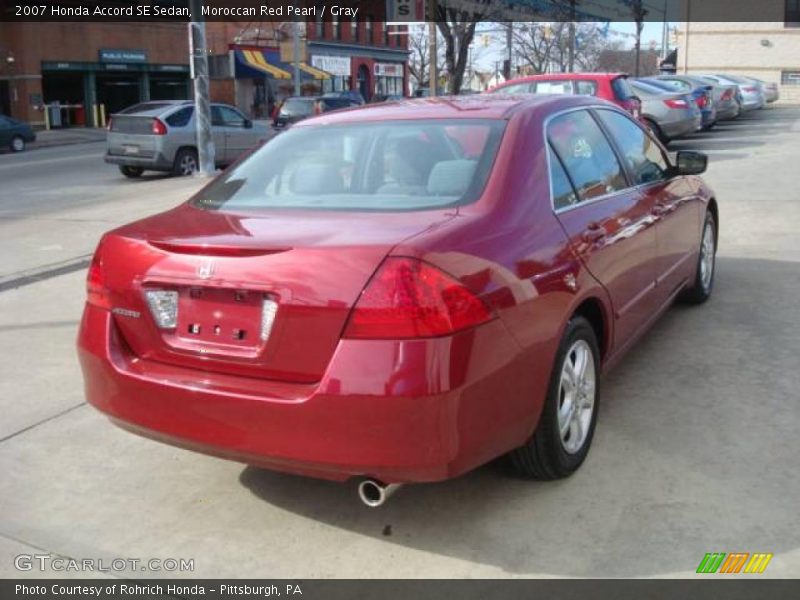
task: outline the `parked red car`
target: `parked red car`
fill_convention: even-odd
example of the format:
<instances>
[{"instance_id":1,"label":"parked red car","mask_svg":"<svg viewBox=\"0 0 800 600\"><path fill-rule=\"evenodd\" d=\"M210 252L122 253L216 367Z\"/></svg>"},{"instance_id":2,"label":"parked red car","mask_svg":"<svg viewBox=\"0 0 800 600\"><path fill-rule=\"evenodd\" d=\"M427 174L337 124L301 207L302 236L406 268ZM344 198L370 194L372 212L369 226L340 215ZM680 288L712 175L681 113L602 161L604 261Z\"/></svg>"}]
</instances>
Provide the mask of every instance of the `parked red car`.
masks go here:
<instances>
[{"instance_id":1,"label":"parked red car","mask_svg":"<svg viewBox=\"0 0 800 600\"><path fill-rule=\"evenodd\" d=\"M628 82L628 75L624 73L549 73L512 79L491 89L488 93L516 94L525 93L587 95L604 99L616 104L638 118L641 114L641 102L632 89Z\"/></svg>"},{"instance_id":2,"label":"parked red car","mask_svg":"<svg viewBox=\"0 0 800 600\"><path fill-rule=\"evenodd\" d=\"M362 477L362 500L378 506L399 483L433 481L457 476L508 452L522 475L547 479L569 476L587 456L597 417L599 374L615 362L677 297L698 303L708 299L713 285L718 209L712 192L697 175L705 169L705 155L680 151L674 164L659 143L625 111L593 97L534 96L524 99L485 95L397 102L330 114L302 121L223 173L182 206L105 234L88 271L88 296L77 342L89 401L125 429L175 445L278 470L338 480Z\"/></svg>"}]
</instances>

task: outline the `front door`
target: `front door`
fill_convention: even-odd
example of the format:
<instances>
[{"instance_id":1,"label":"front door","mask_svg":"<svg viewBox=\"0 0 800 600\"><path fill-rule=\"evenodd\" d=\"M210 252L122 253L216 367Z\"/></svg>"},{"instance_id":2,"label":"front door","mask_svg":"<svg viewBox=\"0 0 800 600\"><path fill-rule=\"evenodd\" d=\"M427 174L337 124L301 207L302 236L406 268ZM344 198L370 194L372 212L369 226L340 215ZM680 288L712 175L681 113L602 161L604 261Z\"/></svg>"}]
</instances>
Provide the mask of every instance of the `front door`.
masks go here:
<instances>
[{"instance_id":1,"label":"front door","mask_svg":"<svg viewBox=\"0 0 800 600\"><path fill-rule=\"evenodd\" d=\"M565 194L554 193L554 207L574 251L593 275L607 290L612 302L615 323L614 346L618 348L630 340L651 316L655 284L656 236L653 217L638 190L630 184L627 174L616 153L594 117L586 110L578 110L561 115L552 120L548 127L552 176L554 183L560 178L569 182L571 189Z\"/></svg>"},{"instance_id":2,"label":"front door","mask_svg":"<svg viewBox=\"0 0 800 600\"><path fill-rule=\"evenodd\" d=\"M642 194L642 202L649 210L656 225L657 246L656 271L656 299L662 304L670 300L678 289L683 286L694 271L699 249L698 239L705 209L700 197L693 193L684 177L671 177L671 167L665 152L655 139L636 122L627 116L611 110L597 110L596 113L614 141L629 171L629 176Z\"/></svg>"},{"instance_id":3,"label":"front door","mask_svg":"<svg viewBox=\"0 0 800 600\"><path fill-rule=\"evenodd\" d=\"M252 129L247 128L248 120L239 111L227 106L220 106L219 110L225 135L226 158L226 162L231 163L254 145L253 140L254 138Z\"/></svg>"}]
</instances>

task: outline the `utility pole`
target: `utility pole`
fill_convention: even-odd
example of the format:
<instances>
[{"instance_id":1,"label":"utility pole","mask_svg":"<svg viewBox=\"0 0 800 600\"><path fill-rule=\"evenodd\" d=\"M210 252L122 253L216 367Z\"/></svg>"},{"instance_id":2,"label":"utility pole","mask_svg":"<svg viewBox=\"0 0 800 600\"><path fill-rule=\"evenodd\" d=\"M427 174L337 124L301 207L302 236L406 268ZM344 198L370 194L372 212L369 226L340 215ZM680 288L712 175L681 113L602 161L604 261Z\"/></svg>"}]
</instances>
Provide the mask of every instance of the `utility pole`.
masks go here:
<instances>
[{"instance_id":1,"label":"utility pole","mask_svg":"<svg viewBox=\"0 0 800 600\"><path fill-rule=\"evenodd\" d=\"M428 16L428 26L429 48L430 61L429 76L429 90L430 96L436 97L438 94L438 79L437 58L438 50L437 46L436 7L436 0L427 0Z\"/></svg>"},{"instance_id":2,"label":"utility pole","mask_svg":"<svg viewBox=\"0 0 800 600\"><path fill-rule=\"evenodd\" d=\"M510 79L514 77L513 70L513 22L508 22L507 25L506 38L508 53L508 74L507 79Z\"/></svg>"},{"instance_id":3,"label":"utility pole","mask_svg":"<svg viewBox=\"0 0 800 600\"><path fill-rule=\"evenodd\" d=\"M299 23L296 17L293 23L293 57L294 79L294 96L301 96L301 90L300 69L299 65L300 61L300 38Z\"/></svg>"},{"instance_id":4,"label":"utility pole","mask_svg":"<svg viewBox=\"0 0 800 600\"><path fill-rule=\"evenodd\" d=\"M575 22L576 12L576 0L570 0L570 19L568 29L568 72L574 72L575 56L576 32L576 26Z\"/></svg>"},{"instance_id":5,"label":"utility pole","mask_svg":"<svg viewBox=\"0 0 800 600\"><path fill-rule=\"evenodd\" d=\"M198 150L198 167L201 174L208 177L213 176L215 169L215 149L211 129L211 121L209 93L209 80L208 63L205 33L205 24L202 14L202 0L190 0L191 21L189 25L190 29L190 56L194 85L197 146Z\"/></svg>"}]
</instances>

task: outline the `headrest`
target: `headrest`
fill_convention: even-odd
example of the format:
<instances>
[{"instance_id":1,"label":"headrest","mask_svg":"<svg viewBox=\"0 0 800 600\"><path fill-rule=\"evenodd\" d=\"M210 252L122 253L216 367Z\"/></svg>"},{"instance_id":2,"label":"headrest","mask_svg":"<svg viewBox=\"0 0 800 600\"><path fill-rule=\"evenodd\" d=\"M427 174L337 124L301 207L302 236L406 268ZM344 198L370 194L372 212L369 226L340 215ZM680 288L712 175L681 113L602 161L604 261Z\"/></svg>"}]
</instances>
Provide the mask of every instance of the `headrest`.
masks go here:
<instances>
[{"instance_id":1,"label":"headrest","mask_svg":"<svg viewBox=\"0 0 800 600\"><path fill-rule=\"evenodd\" d=\"M294 171L290 180L290 191L294 194L310 195L321 194L329 194L340 193L344 191L344 182L338 168L331 164L316 164L312 163L303 165Z\"/></svg>"},{"instance_id":2,"label":"headrest","mask_svg":"<svg viewBox=\"0 0 800 600\"><path fill-rule=\"evenodd\" d=\"M472 181L477 164L476 161L462 159L458 160L442 161L435 164L428 177L427 190L428 194L439 196L461 196L466 192Z\"/></svg>"}]
</instances>

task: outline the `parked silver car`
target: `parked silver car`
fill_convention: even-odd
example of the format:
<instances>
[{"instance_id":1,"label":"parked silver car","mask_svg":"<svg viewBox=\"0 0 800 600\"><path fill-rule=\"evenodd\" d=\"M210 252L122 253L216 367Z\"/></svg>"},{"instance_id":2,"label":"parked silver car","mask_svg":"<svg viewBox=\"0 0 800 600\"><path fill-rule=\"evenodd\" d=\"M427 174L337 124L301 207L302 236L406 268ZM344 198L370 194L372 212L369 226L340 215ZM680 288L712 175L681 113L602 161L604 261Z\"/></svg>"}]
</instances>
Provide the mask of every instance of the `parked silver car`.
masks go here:
<instances>
[{"instance_id":1,"label":"parked silver car","mask_svg":"<svg viewBox=\"0 0 800 600\"><path fill-rule=\"evenodd\" d=\"M766 104L766 99L763 91L760 86L754 82L738 76L725 74L704 74L700 76L714 83L719 83L737 86L740 94L740 100L743 111L749 111L763 108Z\"/></svg>"},{"instance_id":2,"label":"parked silver car","mask_svg":"<svg viewBox=\"0 0 800 600\"><path fill-rule=\"evenodd\" d=\"M189 175L198 170L198 156L196 146L196 123L193 103L189 101L152 101L135 105L111 116L107 138L106 162L119 165L120 171L128 178L140 177L144 170L172 172L176 175ZM267 127L252 122L234 107L223 104L211 104L212 137L215 145L215 162L217 166L224 166L233 162L242 154L271 137Z\"/></svg>"},{"instance_id":3,"label":"parked silver car","mask_svg":"<svg viewBox=\"0 0 800 600\"><path fill-rule=\"evenodd\" d=\"M702 114L691 95L680 93L671 93L640 80L629 80L630 85L642 103L641 115L640 119L651 129L662 142L666 144L672 139L688 135L702 128Z\"/></svg>"},{"instance_id":4,"label":"parked silver car","mask_svg":"<svg viewBox=\"0 0 800 600\"><path fill-rule=\"evenodd\" d=\"M773 103L780 99L779 86L775 83L764 81L754 77L744 76L741 78L751 81L760 86L765 96L766 103Z\"/></svg>"},{"instance_id":5,"label":"parked silver car","mask_svg":"<svg viewBox=\"0 0 800 600\"><path fill-rule=\"evenodd\" d=\"M711 87L712 98L717 111L717 121L736 119L741 113L741 107L737 99L739 88L735 85L726 85L719 83L714 83L694 75L674 74L655 75L656 79L672 85L677 92L688 93L699 86L707 86Z\"/></svg>"}]
</instances>

